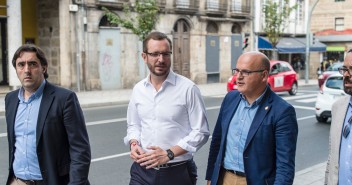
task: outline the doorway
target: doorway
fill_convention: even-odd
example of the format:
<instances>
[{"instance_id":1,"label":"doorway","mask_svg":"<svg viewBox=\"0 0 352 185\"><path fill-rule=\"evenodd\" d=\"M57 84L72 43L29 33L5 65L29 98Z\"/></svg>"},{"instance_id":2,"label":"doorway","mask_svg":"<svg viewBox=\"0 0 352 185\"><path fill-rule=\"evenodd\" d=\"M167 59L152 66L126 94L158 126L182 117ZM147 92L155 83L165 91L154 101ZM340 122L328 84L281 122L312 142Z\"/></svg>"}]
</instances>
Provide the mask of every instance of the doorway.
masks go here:
<instances>
[{"instance_id":1,"label":"doorway","mask_svg":"<svg viewBox=\"0 0 352 185\"><path fill-rule=\"evenodd\" d=\"M173 30L173 45L174 43L173 52L173 71L178 74L182 75L188 78L190 78L190 27L188 23L185 20L181 19L175 23Z\"/></svg>"},{"instance_id":2,"label":"doorway","mask_svg":"<svg viewBox=\"0 0 352 185\"><path fill-rule=\"evenodd\" d=\"M1 63L0 68L0 85L8 85L8 71L7 67L8 63L7 56L7 20L1 18L0 21L0 49L1 47L0 57Z\"/></svg>"}]
</instances>

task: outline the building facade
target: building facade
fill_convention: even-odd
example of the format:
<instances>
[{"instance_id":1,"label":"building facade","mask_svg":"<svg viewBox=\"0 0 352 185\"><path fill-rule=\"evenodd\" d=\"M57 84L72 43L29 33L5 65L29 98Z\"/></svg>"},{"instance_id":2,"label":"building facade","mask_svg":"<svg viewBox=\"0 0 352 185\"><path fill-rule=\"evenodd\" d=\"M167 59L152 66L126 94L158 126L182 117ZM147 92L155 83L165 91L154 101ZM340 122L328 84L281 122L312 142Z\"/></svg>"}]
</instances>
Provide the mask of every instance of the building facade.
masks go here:
<instances>
[{"instance_id":1,"label":"building facade","mask_svg":"<svg viewBox=\"0 0 352 185\"><path fill-rule=\"evenodd\" d=\"M298 74L301 79L307 78L309 79L317 77L316 72L316 67L319 66L319 62L323 56L326 46L318 41L315 43L310 43L308 61L306 57L306 49L307 43L306 39L307 27L307 22L310 18L309 13L309 9L312 5L310 1L294 0L289 0L287 5L291 7L296 6L283 24L284 25L284 29L278 44L275 49L278 51L278 59L286 61L290 63ZM265 4L270 1L273 1L284 6L284 0L261 0L259 1L255 1L255 12L254 27L258 49L270 56L273 49L264 31L265 23L265 15L262 9ZM306 73L307 67L308 65L308 70Z\"/></svg>"},{"instance_id":2,"label":"building facade","mask_svg":"<svg viewBox=\"0 0 352 185\"><path fill-rule=\"evenodd\" d=\"M7 66L1 65L8 73L4 83L13 88L20 85L11 63L13 53L22 43L34 43L43 49L47 56L49 63L49 81L64 87L76 90L104 90L130 88L136 83L148 75L148 71L141 57L142 42L129 30L109 23L101 7L105 7L113 11L122 18L126 17L123 11L123 5L134 6L135 0L10 0L6 0L7 28L8 33L20 32L6 38L8 48ZM172 69L176 72L189 78L198 84L218 82L225 82L231 75L231 70L236 64L237 59L243 50L243 38L250 34L251 26L251 9L250 0L156 0L160 8L159 17L154 29L166 33L173 41L173 62ZM19 10L21 14L17 18L12 15ZM21 29L14 25L14 21L21 25ZM16 19L9 21L10 17Z\"/></svg>"},{"instance_id":3,"label":"building facade","mask_svg":"<svg viewBox=\"0 0 352 185\"><path fill-rule=\"evenodd\" d=\"M323 43L327 45L327 50L324 54L323 60L331 61L334 62L343 61L347 51L352 48L352 14L351 16L352 8L352 0L320 0L317 4L313 12L312 19L311 30L315 35L316 39Z\"/></svg>"}]
</instances>

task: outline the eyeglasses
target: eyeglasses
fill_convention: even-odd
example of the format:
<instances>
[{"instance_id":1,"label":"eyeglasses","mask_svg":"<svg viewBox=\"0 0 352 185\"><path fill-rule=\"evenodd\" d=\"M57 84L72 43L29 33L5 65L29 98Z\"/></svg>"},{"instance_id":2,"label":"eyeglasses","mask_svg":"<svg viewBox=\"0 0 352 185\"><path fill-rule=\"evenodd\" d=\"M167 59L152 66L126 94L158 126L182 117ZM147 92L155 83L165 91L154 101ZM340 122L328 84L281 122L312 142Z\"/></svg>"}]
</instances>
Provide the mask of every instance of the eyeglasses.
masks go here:
<instances>
[{"instance_id":1,"label":"eyeglasses","mask_svg":"<svg viewBox=\"0 0 352 185\"><path fill-rule=\"evenodd\" d=\"M258 70L254 71L246 70L240 70L236 68L232 70L233 75L237 75L240 74L245 77L250 75L252 73L257 73L265 71L266 70Z\"/></svg>"},{"instance_id":2,"label":"eyeglasses","mask_svg":"<svg viewBox=\"0 0 352 185\"><path fill-rule=\"evenodd\" d=\"M348 123L344 126L343 131L343 133L342 133L345 139L346 138L347 138L350 132L350 125L352 121L352 116L351 116L348 121Z\"/></svg>"},{"instance_id":3,"label":"eyeglasses","mask_svg":"<svg viewBox=\"0 0 352 185\"><path fill-rule=\"evenodd\" d=\"M338 69L339 73L342 75L346 74L344 73L347 72L348 72L350 76L352 73L352 69L349 69L345 67L341 67L339 68Z\"/></svg>"},{"instance_id":4,"label":"eyeglasses","mask_svg":"<svg viewBox=\"0 0 352 185\"><path fill-rule=\"evenodd\" d=\"M349 69L345 67L342 67L338 68L339 73L342 75L346 74L345 73L345 72L349 72L348 73L351 77L352 71L352 69Z\"/></svg>"},{"instance_id":5,"label":"eyeglasses","mask_svg":"<svg viewBox=\"0 0 352 185\"><path fill-rule=\"evenodd\" d=\"M157 52L151 53L145 52L146 54L153 58L159 58L161 54L164 58L170 58L170 57L172 53L173 52Z\"/></svg>"}]
</instances>

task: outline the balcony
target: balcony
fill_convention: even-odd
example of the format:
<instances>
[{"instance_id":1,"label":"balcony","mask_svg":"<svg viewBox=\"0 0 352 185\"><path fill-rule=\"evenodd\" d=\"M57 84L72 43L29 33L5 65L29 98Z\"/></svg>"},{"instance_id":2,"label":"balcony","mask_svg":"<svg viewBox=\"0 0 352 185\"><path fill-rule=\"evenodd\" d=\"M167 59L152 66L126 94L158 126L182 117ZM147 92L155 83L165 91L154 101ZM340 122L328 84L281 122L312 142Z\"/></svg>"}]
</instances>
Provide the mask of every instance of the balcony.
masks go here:
<instances>
[{"instance_id":1,"label":"balcony","mask_svg":"<svg viewBox=\"0 0 352 185\"><path fill-rule=\"evenodd\" d=\"M166 4L166 0L156 0L156 2L157 6L161 9L165 9Z\"/></svg>"},{"instance_id":2,"label":"balcony","mask_svg":"<svg viewBox=\"0 0 352 185\"><path fill-rule=\"evenodd\" d=\"M226 14L227 10L227 1L223 0L207 0L205 6L205 10L206 14L211 15L218 15L222 16Z\"/></svg>"},{"instance_id":3,"label":"balcony","mask_svg":"<svg viewBox=\"0 0 352 185\"><path fill-rule=\"evenodd\" d=\"M174 2L175 12L182 13L191 13L189 14L195 13L199 11L199 0L174 0Z\"/></svg>"},{"instance_id":4,"label":"balcony","mask_svg":"<svg viewBox=\"0 0 352 185\"><path fill-rule=\"evenodd\" d=\"M233 3L232 3L230 7L230 13L231 17L240 18L246 18L250 17L250 15L251 7L248 5L240 5Z\"/></svg>"},{"instance_id":5,"label":"balcony","mask_svg":"<svg viewBox=\"0 0 352 185\"><path fill-rule=\"evenodd\" d=\"M122 10L124 6L124 4L128 3L129 4L130 4L129 0L96 0L96 5L100 7L106 7L110 9Z\"/></svg>"}]
</instances>

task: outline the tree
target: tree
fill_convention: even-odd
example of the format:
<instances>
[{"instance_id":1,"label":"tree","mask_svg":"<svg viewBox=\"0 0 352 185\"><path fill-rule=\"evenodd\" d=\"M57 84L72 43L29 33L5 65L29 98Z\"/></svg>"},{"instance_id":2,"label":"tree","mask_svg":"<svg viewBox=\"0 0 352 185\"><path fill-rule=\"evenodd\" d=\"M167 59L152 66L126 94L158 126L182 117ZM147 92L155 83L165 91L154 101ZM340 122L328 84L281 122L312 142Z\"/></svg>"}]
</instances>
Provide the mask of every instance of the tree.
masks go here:
<instances>
[{"instance_id":1,"label":"tree","mask_svg":"<svg viewBox=\"0 0 352 185\"><path fill-rule=\"evenodd\" d=\"M140 41L143 41L146 36L153 30L155 25L158 20L158 13L160 9L157 5L155 0L136 0L135 5L130 8L127 4L124 4L124 8L123 9L126 16L125 17L127 18L121 18L115 13L111 11L104 7L103 8L107 17L109 22L114 24L118 24L120 26L130 30L136 35L138 36ZM136 16L132 16L131 14L132 12L136 12Z\"/></svg>"},{"instance_id":2,"label":"tree","mask_svg":"<svg viewBox=\"0 0 352 185\"><path fill-rule=\"evenodd\" d=\"M276 47L279 41L282 34L288 23L288 19L290 14L293 10L297 8L297 3L293 6L289 7L289 0L279 0L279 2L276 0L268 0L264 6L263 5L263 10L265 18L264 25L264 32L266 33L270 43L272 44L273 49L276 49ZM272 51L272 56L273 60L278 58L277 54L277 50Z\"/></svg>"}]
</instances>

